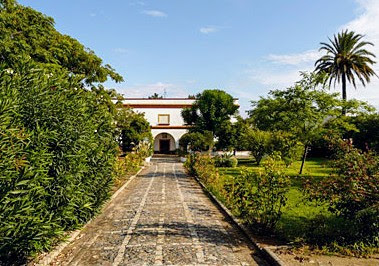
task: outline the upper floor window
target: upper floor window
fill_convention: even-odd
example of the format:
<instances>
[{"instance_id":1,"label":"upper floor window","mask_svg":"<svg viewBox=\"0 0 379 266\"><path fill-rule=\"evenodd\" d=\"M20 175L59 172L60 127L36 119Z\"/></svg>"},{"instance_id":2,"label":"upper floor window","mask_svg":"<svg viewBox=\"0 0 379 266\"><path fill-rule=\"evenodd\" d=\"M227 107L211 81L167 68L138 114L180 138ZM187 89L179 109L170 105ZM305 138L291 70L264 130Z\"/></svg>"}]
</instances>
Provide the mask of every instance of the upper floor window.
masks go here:
<instances>
[{"instance_id":1,"label":"upper floor window","mask_svg":"<svg viewBox=\"0 0 379 266\"><path fill-rule=\"evenodd\" d=\"M161 125L169 125L170 123L170 115L168 114L158 114L158 124Z\"/></svg>"}]
</instances>

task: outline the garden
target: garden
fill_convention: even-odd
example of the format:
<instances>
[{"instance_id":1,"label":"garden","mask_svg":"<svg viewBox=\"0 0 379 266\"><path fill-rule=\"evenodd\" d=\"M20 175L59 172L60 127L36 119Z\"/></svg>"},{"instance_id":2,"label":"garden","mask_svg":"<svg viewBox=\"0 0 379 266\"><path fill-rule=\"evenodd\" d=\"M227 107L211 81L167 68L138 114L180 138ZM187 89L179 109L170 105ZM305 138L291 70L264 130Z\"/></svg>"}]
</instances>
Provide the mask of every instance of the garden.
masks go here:
<instances>
[{"instance_id":1,"label":"garden","mask_svg":"<svg viewBox=\"0 0 379 266\"><path fill-rule=\"evenodd\" d=\"M197 101L189 108L183 109L182 116L189 130L180 140L179 154L186 157L185 166L189 174L196 177L258 236L289 244L296 248L306 247L320 253L356 256L374 256L379 252L379 115L377 110L366 102L347 100L346 86L349 81L354 87L357 80L366 85L375 74L371 68L374 56L365 48L372 43L362 41L362 35L342 30L329 44L323 43L321 49L326 54L317 61L315 71L302 73L302 78L292 86L271 91L252 103L246 118L237 115L238 108L232 96L221 90L206 90L193 97ZM146 158L152 155L152 136L149 124L143 115L118 105L122 97L113 90L106 89L102 84L110 79L119 83L124 79L92 51L70 36L62 34L55 29L53 19L13 0L0 0L0 232L0 263L21 264L43 252L48 251L65 238L70 231L80 228L98 214L112 193L141 168ZM342 96L328 91L333 82L342 84ZM250 156L242 158L234 156L239 151L248 151Z\"/></svg>"},{"instance_id":2,"label":"garden","mask_svg":"<svg viewBox=\"0 0 379 266\"><path fill-rule=\"evenodd\" d=\"M230 122L235 109L224 102L232 103L233 99L221 91L205 91L197 96L197 103L192 108L183 111L183 116L187 122L193 126L188 134L184 135L180 141L182 154L187 154L185 165L189 174L198 178L207 188L214 195L259 237L265 237L282 244L289 244L294 248L305 248L317 253L356 256L377 256L379 248L379 229L378 225L379 183L378 130L379 115L375 109L366 103L353 100L340 100L338 94L330 93L322 88L329 77L323 73L308 73L304 72L300 81L287 89L270 91L269 96L253 102L247 118L238 117L235 122ZM236 150L245 150L251 152L249 157L235 158Z\"/></svg>"}]
</instances>

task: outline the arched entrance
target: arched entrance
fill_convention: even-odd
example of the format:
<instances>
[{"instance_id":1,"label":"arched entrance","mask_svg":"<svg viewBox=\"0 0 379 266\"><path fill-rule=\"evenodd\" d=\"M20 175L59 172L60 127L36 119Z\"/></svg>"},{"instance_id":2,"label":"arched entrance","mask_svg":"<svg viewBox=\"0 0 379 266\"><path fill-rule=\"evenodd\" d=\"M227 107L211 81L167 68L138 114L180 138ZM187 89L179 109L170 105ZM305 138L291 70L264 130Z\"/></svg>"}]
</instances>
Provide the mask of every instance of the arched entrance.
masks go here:
<instances>
[{"instance_id":1,"label":"arched entrance","mask_svg":"<svg viewBox=\"0 0 379 266\"><path fill-rule=\"evenodd\" d=\"M174 137L171 134L167 133L161 133L157 135L154 140L154 152L156 153L165 154L169 154L175 151L176 149L176 145Z\"/></svg>"}]
</instances>

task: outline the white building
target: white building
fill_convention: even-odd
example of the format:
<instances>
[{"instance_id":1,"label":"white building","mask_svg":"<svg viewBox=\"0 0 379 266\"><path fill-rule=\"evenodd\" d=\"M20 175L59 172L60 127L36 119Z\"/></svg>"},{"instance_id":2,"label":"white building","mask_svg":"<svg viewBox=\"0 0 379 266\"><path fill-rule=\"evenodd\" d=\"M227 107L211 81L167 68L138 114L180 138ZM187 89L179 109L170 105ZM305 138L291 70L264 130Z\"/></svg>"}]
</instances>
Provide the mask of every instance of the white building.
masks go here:
<instances>
[{"instance_id":1,"label":"white building","mask_svg":"<svg viewBox=\"0 0 379 266\"><path fill-rule=\"evenodd\" d=\"M150 124L152 133L154 140L154 152L161 153L169 153L174 151L179 148L179 140L188 130L189 126L185 124L181 114L182 109L185 108L191 107L195 101L195 99L183 98L164 98L158 99L136 98L125 98L121 101L125 107L133 108L133 110L140 113L144 113L146 119ZM237 106L238 104L238 99L234 99Z\"/></svg>"},{"instance_id":2,"label":"white building","mask_svg":"<svg viewBox=\"0 0 379 266\"><path fill-rule=\"evenodd\" d=\"M179 139L186 133L189 126L185 124L181 114L181 109L191 107L195 100L196 99L180 98L168 98L158 99L136 98L125 98L122 102L125 107L131 107L135 112L144 113L145 117L150 124L154 141L154 152L165 153L169 153L174 151L179 148Z\"/></svg>"}]
</instances>

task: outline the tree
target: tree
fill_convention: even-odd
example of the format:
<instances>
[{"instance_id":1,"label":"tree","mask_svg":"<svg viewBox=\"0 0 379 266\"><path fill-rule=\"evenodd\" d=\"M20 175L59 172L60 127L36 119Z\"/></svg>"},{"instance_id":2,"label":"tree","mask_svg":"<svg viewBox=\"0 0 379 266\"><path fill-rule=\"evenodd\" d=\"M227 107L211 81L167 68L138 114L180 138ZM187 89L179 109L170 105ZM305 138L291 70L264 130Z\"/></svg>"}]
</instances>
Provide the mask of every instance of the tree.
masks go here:
<instances>
[{"instance_id":1,"label":"tree","mask_svg":"<svg viewBox=\"0 0 379 266\"><path fill-rule=\"evenodd\" d=\"M139 113L135 112L131 109L121 107L118 111L116 117L117 127L119 131L119 144L123 152L131 151L132 150L143 141L146 140L151 143L152 141L152 137L151 130L149 122L145 119L144 114Z\"/></svg>"},{"instance_id":2,"label":"tree","mask_svg":"<svg viewBox=\"0 0 379 266\"><path fill-rule=\"evenodd\" d=\"M247 141L247 147L253 156L258 166L261 162L264 156L270 155L272 152L272 133L268 131L258 130L260 129L249 128L245 133L245 138Z\"/></svg>"},{"instance_id":3,"label":"tree","mask_svg":"<svg viewBox=\"0 0 379 266\"><path fill-rule=\"evenodd\" d=\"M25 7L19 4L14 0L0 0L0 62L8 67L13 69L18 62L23 60L28 59L36 63L41 67L46 68L53 74L57 72L62 68L68 71L70 75L75 75L81 78L85 84L91 84L99 82L105 82L109 77L118 83L124 79L108 64L103 65L102 60L96 56L94 52L87 48L70 36L59 33L54 27L54 22L53 18L47 16L29 7Z\"/></svg>"},{"instance_id":4,"label":"tree","mask_svg":"<svg viewBox=\"0 0 379 266\"><path fill-rule=\"evenodd\" d=\"M373 114L367 113L369 114L364 114L353 117L351 117L352 122L356 127L359 130L357 131L348 132L347 137L352 138L354 146L366 151L370 149L378 153L379 151L379 113L371 113Z\"/></svg>"},{"instance_id":5,"label":"tree","mask_svg":"<svg viewBox=\"0 0 379 266\"><path fill-rule=\"evenodd\" d=\"M147 98L151 99L161 99L164 97L158 94L159 93L155 93L153 94Z\"/></svg>"},{"instance_id":6,"label":"tree","mask_svg":"<svg viewBox=\"0 0 379 266\"><path fill-rule=\"evenodd\" d=\"M205 133L195 132L187 133L182 136L179 141L179 145L185 153L186 152L188 151L188 147L191 151L208 151L212 149L214 144L213 136L211 132L207 131L203 132Z\"/></svg>"},{"instance_id":7,"label":"tree","mask_svg":"<svg viewBox=\"0 0 379 266\"><path fill-rule=\"evenodd\" d=\"M182 112L182 117L187 124L192 126L190 130L192 132L201 132L210 131L215 138L222 138L226 128L231 122L231 117L236 114L239 107L235 105L233 97L224 91L220 90L204 90L202 93L197 95L195 103L189 108L184 109Z\"/></svg>"},{"instance_id":8,"label":"tree","mask_svg":"<svg viewBox=\"0 0 379 266\"><path fill-rule=\"evenodd\" d=\"M317 73L324 72L328 74L329 86L334 79L334 84L342 82L342 97L345 102L347 98L346 91L346 82L351 82L355 88L356 86L356 77L365 86L369 82L371 77L377 75L371 67L375 63L372 59L376 56L364 48L369 45L374 46L371 42L362 41L363 35L357 34L353 31L344 30L336 36L335 34L332 41L329 37L330 44L322 42L321 45L320 51L324 51L327 53L316 61L315 65ZM345 114L345 108L341 111Z\"/></svg>"},{"instance_id":9,"label":"tree","mask_svg":"<svg viewBox=\"0 0 379 266\"><path fill-rule=\"evenodd\" d=\"M323 78L313 73L302 73L303 78L292 87L285 90L274 90L269 92L269 97L265 98L263 97L258 101L252 101L253 109L249 111L249 115L252 122L257 128L262 130L283 131L289 132L299 140L304 145L303 162L300 171L301 175L309 148L313 140L321 134L327 121L331 119L337 119L340 115L340 109L341 103L337 98L337 94L329 94L322 90L315 90L315 85Z\"/></svg>"}]
</instances>

